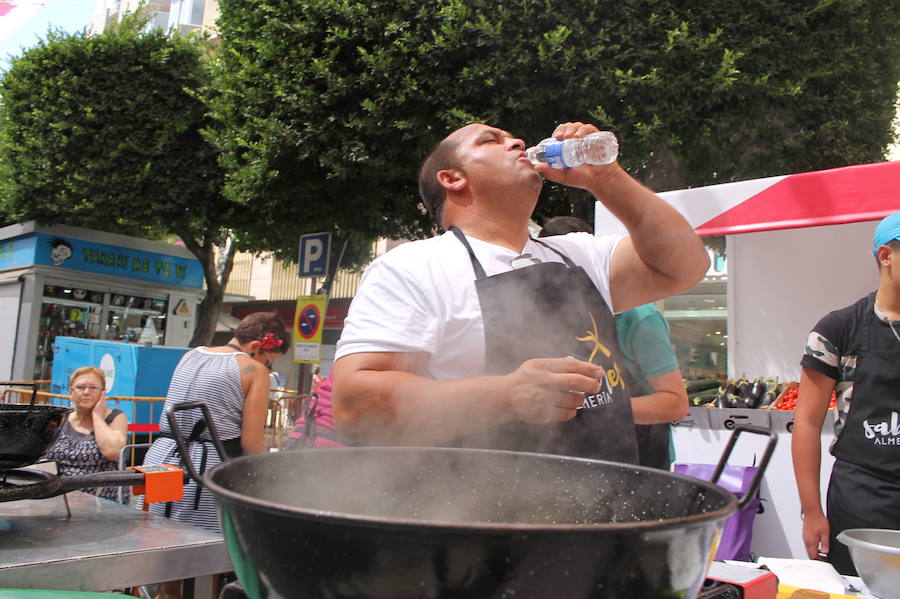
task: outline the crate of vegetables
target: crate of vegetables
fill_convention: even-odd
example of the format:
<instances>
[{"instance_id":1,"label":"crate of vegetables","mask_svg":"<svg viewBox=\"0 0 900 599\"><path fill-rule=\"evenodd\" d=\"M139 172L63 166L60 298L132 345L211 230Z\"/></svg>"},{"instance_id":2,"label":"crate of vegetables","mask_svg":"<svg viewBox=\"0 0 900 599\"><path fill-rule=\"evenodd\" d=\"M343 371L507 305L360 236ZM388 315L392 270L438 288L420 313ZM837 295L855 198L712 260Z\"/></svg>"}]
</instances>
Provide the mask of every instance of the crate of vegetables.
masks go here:
<instances>
[{"instance_id":1,"label":"crate of vegetables","mask_svg":"<svg viewBox=\"0 0 900 599\"><path fill-rule=\"evenodd\" d=\"M743 378L732 381L725 381L717 389L712 401L706 405L710 408L710 425L712 429L723 430L732 430L743 423L767 429L771 425L768 410L762 409L774 402L778 379L762 377L758 377L754 379Z\"/></svg>"},{"instance_id":2,"label":"crate of vegetables","mask_svg":"<svg viewBox=\"0 0 900 599\"><path fill-rule=\"evenodd\" d=\"M703 406L689 406L687 415L682 420L671 423L672 425L680 428L689 430L700 429L709 429L710 425L709 414L710 410Z\"/></svg>"},{"instance_id":3,"label":"crate of vegetables","mask_svg":"<svg viewBox=\"0 0 900 599\"><path fill-rule=\"evenodd\" d=\"M770 408L772 426L772 430L776 432L783 432L792 433L794 424L794 415L797 404L799 388L799 382L789 382L784 388ZM828 432L833 430L834 415L834 410L836 402L836 395L832 391L825 423L823 427L823 432Z\"/></svg>"},{"instance_id":4,"label":"crate of vegetables","mask_svg":"<svg viewBox=\"0 0 900 599\"><path fill-rule=\"evenodd\" d=\"M790 382L785 384L781 392L775 402L769 407L772 430L779 433L791 433L793 429L793 424L794 410L796 406L799 387L798 382Z\"/></svg>"}]
</instances>

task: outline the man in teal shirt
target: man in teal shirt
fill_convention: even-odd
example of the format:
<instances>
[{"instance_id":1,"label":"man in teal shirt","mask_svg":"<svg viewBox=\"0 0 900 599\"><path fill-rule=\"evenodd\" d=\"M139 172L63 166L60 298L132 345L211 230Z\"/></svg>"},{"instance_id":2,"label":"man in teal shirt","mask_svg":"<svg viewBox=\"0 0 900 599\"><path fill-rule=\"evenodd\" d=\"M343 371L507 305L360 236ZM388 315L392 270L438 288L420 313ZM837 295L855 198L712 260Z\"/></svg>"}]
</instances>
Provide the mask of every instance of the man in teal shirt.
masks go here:
<instances>
[{"instance_id":1,"label":"man in teal shirt","mask_svg":"<svg viewBox=\"0 0 900 599\"><path fill-rule=\"evenodd\" d=\"M681 373L670 341L669 326L662 314L653 304L646 304L616 315L616 323L619 340L628 373L628 386L632 396L632 409L636 425L640 464L668 470L675 454L671 439L670 423L681 419L687 414L688 400Z\"/></svg>"}]
</instances>

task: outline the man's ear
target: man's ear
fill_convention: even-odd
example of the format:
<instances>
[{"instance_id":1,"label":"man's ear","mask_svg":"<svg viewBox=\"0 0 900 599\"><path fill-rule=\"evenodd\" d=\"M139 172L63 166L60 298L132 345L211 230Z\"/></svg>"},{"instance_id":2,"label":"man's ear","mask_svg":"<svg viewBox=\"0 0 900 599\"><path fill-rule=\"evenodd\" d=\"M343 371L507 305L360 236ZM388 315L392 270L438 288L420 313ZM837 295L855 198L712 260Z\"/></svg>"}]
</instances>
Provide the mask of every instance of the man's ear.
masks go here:
<instances>
[{"instance_id":1,"label":"man's ear","mask_svg":"<svg viewBox=\"0 0 900 599\"><path fill-rule=\"evenodd\" d=\"M437 178L439 183L447 190L457 191L461 189L465 186L466 182L465 176L461 170L453 168L454 169L445 169L437 172Z\"/></svg>"}]
</instances>

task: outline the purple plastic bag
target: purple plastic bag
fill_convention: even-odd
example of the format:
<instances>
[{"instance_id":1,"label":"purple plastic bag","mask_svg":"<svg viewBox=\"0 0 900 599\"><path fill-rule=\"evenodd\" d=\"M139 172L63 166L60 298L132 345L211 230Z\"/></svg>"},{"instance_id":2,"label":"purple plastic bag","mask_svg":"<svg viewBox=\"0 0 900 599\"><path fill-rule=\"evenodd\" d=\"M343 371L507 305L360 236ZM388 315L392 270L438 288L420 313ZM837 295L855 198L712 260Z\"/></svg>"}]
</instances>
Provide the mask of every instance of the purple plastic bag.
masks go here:
<instances>
[{"instance_id":1,"label":"purple plastic bag","mask_svg":"<svg viewBox=\"0 0 900 599\"><path fill-rule=\"evenodd\" d=\"M724 526L722 536L715 558L721 560L751 561L750 550L753 522L760 506L759 491L743 509L739 510L727 519ZM739 499L744 496L758 470L756 466L744 466L726 465L717 484L723 488L734 493ZM689 463L675 463L674 472L709 481L715 469L716 465Z\"/></svg>"}]
</instances>

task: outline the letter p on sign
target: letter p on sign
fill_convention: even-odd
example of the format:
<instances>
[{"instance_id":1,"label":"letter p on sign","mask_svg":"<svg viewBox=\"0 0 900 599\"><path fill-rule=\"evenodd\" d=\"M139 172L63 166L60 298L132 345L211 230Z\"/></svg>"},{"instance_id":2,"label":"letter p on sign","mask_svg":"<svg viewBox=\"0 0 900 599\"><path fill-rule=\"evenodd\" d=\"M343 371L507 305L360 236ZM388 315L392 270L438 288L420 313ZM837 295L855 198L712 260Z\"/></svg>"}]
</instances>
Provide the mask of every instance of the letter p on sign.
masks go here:
<instances>
[{"instance_id":1,"label":"letter p on sign","mask_svg":"<svg viewBox=\"0 0 900 599\"><path fill-rule=\"evenodd\" d=\"M320 277L326 275L329 255L330 241L330 233L314 233L300 236L299 253L299 277Z\"/></svg>"}]
</instances>

